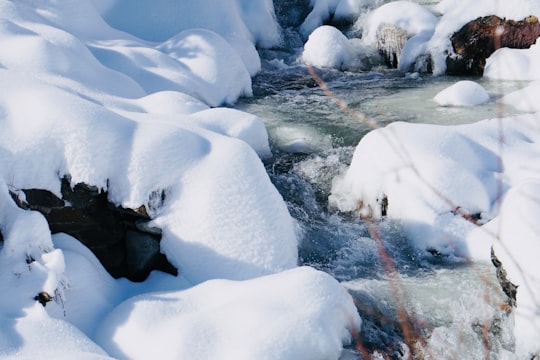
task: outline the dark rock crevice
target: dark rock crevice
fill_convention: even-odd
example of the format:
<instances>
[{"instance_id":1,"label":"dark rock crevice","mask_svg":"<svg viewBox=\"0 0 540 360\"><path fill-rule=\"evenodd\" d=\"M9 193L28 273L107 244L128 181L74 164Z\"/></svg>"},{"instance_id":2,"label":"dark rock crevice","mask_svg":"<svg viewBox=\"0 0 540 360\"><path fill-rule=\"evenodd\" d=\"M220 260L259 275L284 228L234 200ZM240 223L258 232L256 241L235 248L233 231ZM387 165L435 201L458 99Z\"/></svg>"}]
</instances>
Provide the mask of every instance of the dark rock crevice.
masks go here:
<instances>
[{"instance_id":1,"label":"dark rock crevice","mask_svg":"<svg viewBox=\"0 0 540 360\"><path fill-rule=\"evenodd\" d=\"M22 190L26 199L20 199L15 193L11 193L16 203L23 209L38 211L48 220L51 233L66 233L77 239L91 250L100 261L106 270L115 278L125 277L133 281L144 281L152 270L158 270L177 275L177 269L169 263L164 254L160 253L161 230L147 225L151 219L144 205L136 209L128 209L116 206L108 201L108 193L97 188L80 183L71 188L69 179L63 178L61 189L62 199L47 190L35 189ZM165 196L162 191L159 195L161 203L165 200Z\"/></svg>"},{"instance_id":2,"label":"dark rock crevice","mask_svg":"<svg viewBox=\"0 0 540 360\"><path fill-rule=\"evenodd\" d=\"M492 247L491 250L491 260L496 269L496 273L497 279L503 291L507 297L507 301L510 308L516 308L517 292L518 286L514 284L509 280L508 281L507 273L501 261L497 257Z\"/></svg>"}]
</instances>

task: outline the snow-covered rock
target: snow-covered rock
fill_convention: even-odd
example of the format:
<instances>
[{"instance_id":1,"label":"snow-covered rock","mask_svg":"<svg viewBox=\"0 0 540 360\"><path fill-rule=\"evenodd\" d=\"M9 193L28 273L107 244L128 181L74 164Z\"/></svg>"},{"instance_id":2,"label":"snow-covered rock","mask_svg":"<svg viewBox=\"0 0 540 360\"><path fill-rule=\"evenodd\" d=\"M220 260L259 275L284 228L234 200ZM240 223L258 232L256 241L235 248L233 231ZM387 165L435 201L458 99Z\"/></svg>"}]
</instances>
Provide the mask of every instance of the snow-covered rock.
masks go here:
<instances>
[{"instance_id":1,"label":"snow-covered rock","mask_svg":"<svg viewBox=\"0 0 540 360\"><path fill-rule=\"evenodd\" d=\"M304 46L304 50L302 56L302 60L305 64L312 65L317 67L326 68L344 69L348 67L353 60L353 49L347 38L337 28L326 25L318 28L309 36L308 40Z\"/></svg>"},{"instance_id":2,"label":"snow-covered rock","mask_svg":"<svg viewBox=\"0 0 540 360\"><path fill-rule=\"evenodd\" d=\"M344 288L328 275L309 268L298 268L287 272L242 282L235 282L224 280L213 280L184 291L146 294L130 299L119 306L108 316L98 331L97 342L112 355L119 358L144 359L157 356L161 359L212 359L216 358L241 359L337 359L342 351L342 344L352 341L352 335L360 328L360 320L349 295Z\"/></svg>"},{"instance_id":3,"label":"snow-covered rock","mask_svg":"<svg viewBox=\"0 0 540 360\"><path fill-rule=\"evenodd\" d=\"M513 106L521 111L528 112L540 112L540 103L534 100L540 91L540 81L537 80L532 82L527 86L523 89L517 90L503 96L499 101L499 102Z\"/></svg>"},{"instance_id":4,"label":"snow-covered rock","mask_svg":"<svg viewBox=\"0 0 540 360\"><path fill-rule=\"evenodd\" d=\"M491 247L508 273L508 279L518 285L515 332L518 358L530 357L529 353L538 353L539 320L538 309L538 291L540 287L538 259L539 249L537 221L533 220L538 213L538 200L537 196L540 170L537 159L540 155L540 134L537 126L539 113L508 118L485 120L470 125L450 126L398 123L371 132L362 139L356 148L351 165L343 177L335 180L329 202L343 211L358 211L365 217L380 218L384 215L400 221L408 236L419 248L447 256L463 258L475 261L491 261Z\"/></svg>"},{"instance_id":5,"label":"snow-covered rock","mask_svg":"<svg viewBox=\"0 0 540 360\"><path fill-rule=\"evenodd\" d=\"M515 322L515 328L514 332L518 358L528 358L540 352L540 346L537 341L540 336L540 317L538 313L540 293L540 278L538 274L538 256L540 252L540 244L537 235L540 230L536 219L540 210L537 194L539 190L540 181L537 177L533 179L526 179L509 190L503 202L498 216L482 228L477 229L468 235L468 242L473 243L483 242L492 244L495 254L502 264L507 274L507 279L517 286L517 306L514 310Z\"/></svg>"},{"instance_id":6,"label":"snow-covered rock","mask_svg":"<svg viewBox=\"0 0 540 360\"><path fill-rule=\"evenodd\" d=\"M493 15L478 18L469 22L451 36L451 41L454 52L447 57L447 68L446 73L453 75L482 75L484 71L486 60L492 53L501 48L507 48L524 49L528 48L535 43L540 34L540 24L538 20L535 16L531 16L519 21L503 19Z\"/></svg>"},{"instance_id":7,"label":"snow-covered rock","mask_svg":"<svg viewBox=\"0 0 540 360\"><path fill-rule=\"evenodd\" d=\"M0 246L0 289L4 295L0 301L0 358L36 358L42 356L58 359L106 359L110 356L95 342L97 328L109 314L106 328L124 335L147 329L148 319L156 326L153 334L169 355L193 353L210 343L207 337L191 336L200 328L229 348L208 346L209 351L225 358L234 356L247 343L247 356L265 351L270 354L309 354L309 358L338 358L343 345L361 325L353 303L343 288L333 278L314 270L296 269L298 258L297 229L280 194L271 183L260 157L271 156L266 129L260 118L236 110L212 107L235 102L239 96L251 94L251 77L261 67L255 46L271 46L280 40L271 0L256 2L241 0L189 2L92 0L47 2L37 6L33 0L0 1L0 47L10 50L0 52ZM43 189L60 198L62 178L69 179L67 186L83 183L107 195L108 205L136 209L143 205L148 214L147 228L161 228L160 250L179 271L178 277L154 271L143 284L113 279L90 251L66 233L52 235L49 225L40 212L21 209L14 201L24 201L24 189ZM118 304L140 294L131 304L144 304L157 296L169 299L146 313L133 312L132 329L119 315L130 306ZM182 330L189 332L181 345L170 331L168 311L181 309L190 320ZM123 338L108 338L107 350L126 347ZM198 312L183 307L185 300L202 306ZM246 309L262 318L242 317ZM257 328L263 328L260 338L252 338ZM235 342L228 342L228 336L235 333ZM157 254L156 242L151 244L153 253ZM306 299L312 299L312 306L306 307ZM283 338L285 331L295 336Z\"/></svg>"},{"instance_id":8,"label":"snow-covered rock","mask_svg":"<svg viewBox=\"0 0 540 360\"><path fill-rule=\"evenodd\" d=\"M456 0L442 0L434 8L441 16L436 26L435 31L428 44L428 46L433 62L433 72L436 76L446 73L446 57L454 53L450 39L452 35L461 28L468 22L477 18L491 15L495 15L510 20L521 20L529 16L535 16L540 17L540 4L534 1L502 2L494 0L464 1Z\"/></svg>"},{"instance_id":9,"label":"snow-covered rock","mask_svg":"<svg viewBox=\"0 0 540 360\"><path fill-rule=\"evenodd\" d=\"M364 25L364 32L362 38L363 42L369 45L376 46L381 53L390 60L388 62L394 67L398 67L404 71L408 71L415 63L420 56L426 53L426 45L434 31L438 21L437 17L427 8L414 2L406 1L393 1L385 4L377 8L370 13Z\"/></svg>"},{"instance_id":10,"label":"snow-covered rock","mask_svg":"<svg viewBox=\"0 0 540 360\"><path fill-rule=\"evenodd\" d=\"M447 88L441 91L434 97L434 101L441 106L472 106L487 103L491 98L483 86L473 81L467 80L462 80Z\"/></svg>"},{"instance_id":11,"label":"snow-covered rock","mask_svg":"<svg viewBox=\"0 0 540 360\"><path fill-rule=\"evenodd\" d=\"M383 24L389 24L402 29L411 36L422 33L428 33L432 32L437 24L437 17L425 7L416 3L409 1L394 1L385 4L375 9L369 16L366 23L363 38L367 42L373 44L377 43L377 30Z\"/></svg>"}]
</instances>

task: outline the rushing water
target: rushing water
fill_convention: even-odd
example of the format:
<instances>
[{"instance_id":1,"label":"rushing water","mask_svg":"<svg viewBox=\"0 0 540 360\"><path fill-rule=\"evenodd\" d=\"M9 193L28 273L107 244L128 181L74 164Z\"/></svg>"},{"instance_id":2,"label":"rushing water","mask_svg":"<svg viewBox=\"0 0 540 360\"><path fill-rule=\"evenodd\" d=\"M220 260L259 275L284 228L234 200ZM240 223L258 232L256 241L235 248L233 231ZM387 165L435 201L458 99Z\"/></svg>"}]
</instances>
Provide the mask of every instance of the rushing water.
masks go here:
<instances>
[{"instance_id":1,"label":"rushing water","mask_svg":"<svg viewBox=\"0 0 540 360\"><path fill-rule=\"evenodd\" d=\"M363 222L354 214L343 214L329 207L327 201L333 179L343 173L349 164L356 144L370 129L398 121L451 125L469 123L483 119L510 114L512 110L490 104L467 108L439 108L432 99L437 93L460 79L446 76L434 77L428 74L404 74L394 70L379 68L357 73L316 69L316 80L305 66L293 65L298 52L298 35L288 28L289 48L261 53L264 60L263 71L253 79L254 97L240 100L236 108L258 115L263 119L267 127L274 156L266 162L268 174L288 205L290 213L297 221L301 237L300 262L325 271L340 281L352 294L364 322L355 346L345 350L341 359L387 358L472 359L496 359L513 350L512 321L503 310L504 297L495 276L495 269L489 264L470 264L458 259L442 257L414 247L403 233L399 222L384 220L374 224ZM306 11L300 8L308 2L285 0L276 3L279 17L280 5L297 5L280 19L295 27ZM495 99L521 85L517 83L488 81L480 78L475 80L481 83ZM331 92L324 92L319 85L322 80ZM361 120L359 114L370 118L369 124Z\"/></svg>"},{"instance_id":2,"label":"rushing water","mask_svg":"<svg viewBox=\"0 0 540 360\"><path fill-rule=\"evenodd\" d=\"M241 100L236 107L262 117L269 131L274 157L266 162L267 172L287 203L292 216L296 219L301 233L300 262L326 271L344 284L354 297L363 320L362 332L359 336L359 345L344 352L342 359L361 359L363 354L384 354L394 359L407 358L412 350L418 358L421 351L427 359L456 358L463 359L498 358L500 351L512 351L511 321L500 308L504 298L495 277L494 268L489 264L469 264L454 258L445 258L414 247L402 232L399 222L386 220L373 224L362 221L354 214L343 214L329 207L327 201L333 179L345 171L350 162L355 144L372 128L355 117L355 113L366 114L380 126L396 121L454 124L467 123L496 116L501 110L491 104L473 108L439 109L431 100L437 92L459 79L427 75L407 76L392 70L346 73L330 70L316 70L332 92L332 97L320 89L304 67L294 66L279 71L266 69L254 79L255 97ZM484 83L493 96L498 97L499 85ZM343 100L352 111L339 109L336 99ZM417 345L421 350L409 349Z\"/></svg>"}]
</instances>

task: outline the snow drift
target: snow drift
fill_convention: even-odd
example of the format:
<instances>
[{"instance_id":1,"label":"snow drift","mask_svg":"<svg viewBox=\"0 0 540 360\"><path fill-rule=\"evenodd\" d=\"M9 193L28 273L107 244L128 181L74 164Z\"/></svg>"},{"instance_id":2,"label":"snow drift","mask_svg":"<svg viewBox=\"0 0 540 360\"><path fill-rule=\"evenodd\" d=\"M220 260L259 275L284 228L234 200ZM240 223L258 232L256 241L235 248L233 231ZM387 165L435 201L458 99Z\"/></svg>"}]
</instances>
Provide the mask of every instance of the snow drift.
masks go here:
<instances>
[{"instance_id":1,"label":"snow drift","mask_svg":"<svg viewBox=\"0 0 540 360\"><path fill-rule=\"evenodd\" d=\"M87 0L74 3L62 0L39 5L25 1L0 1L0 44L5 50L0 55L0 240L0 289L11 296L0 299L0 357L110 358L97 343L98 326L106 316L108 333L131 334L146 328L149 319L156 327L152 337L144 336L144 346L154 349L158 346L171 357L180 353L192 359L209 352L231 357L244 347L243 357L254 358L264 349L271 354L309 354L313 358L338 358L343 345L361 325L352 301L335 280L314 270L296 269L298 259L296 229L284 201L269 180L260 158L270 156L267 132L260 118L239 111L215 106L234 103L239 97L251 95L251 78L261 67L254 45L269 46L279 41L279 27L274 19L272 1L180 2L121 1ZM107 192L110 203L130 209L145 205L154 225L162 229L161 250L179 270L179 277L154 272L143 284L111 279L95 257L75 239L65 234L52 235L43 215L18 208L14 199L24 199L23 189L45 189L60 197L61 178L68 177L72 186L81 182ZM170 334L170 311L181 309L186 301L201 304L199 311L186 311L174 320L190 318L191 324ZM120 336L118 343L102 337L99 343L109 352L130 351ZM181 345L175 338L185 331L191 333L197 328L210 337L185 337ZM168 299L148 307L149 313L139 313L139 305L156 298ZM258 340L252 339L253 329L267 322ZM257 318L242 315L243 310L264 314ZM224 301L202 306L204 301L222 297ZM295 335L279 342L285 330ZM222 280L198 285L213 278ZM125 317L133 319L127 327ZM266 295L251 295L264 290ZM206 330L196 326L207 323ZM282 300L296 297L291 303Z\"/></svg>"}]
</instances>

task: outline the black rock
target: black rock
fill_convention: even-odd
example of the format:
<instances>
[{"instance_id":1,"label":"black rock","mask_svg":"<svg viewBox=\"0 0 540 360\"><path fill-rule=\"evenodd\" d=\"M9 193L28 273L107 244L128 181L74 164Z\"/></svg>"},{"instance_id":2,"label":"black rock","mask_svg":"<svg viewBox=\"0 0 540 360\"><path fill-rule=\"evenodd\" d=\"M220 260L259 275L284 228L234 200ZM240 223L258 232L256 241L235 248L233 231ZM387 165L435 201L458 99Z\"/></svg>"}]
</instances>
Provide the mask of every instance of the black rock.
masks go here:
<instances>
[{"instance_id":1,"label":"black rock","mask_svg":"<svg viewBox=\"0 0 540 360\"><path fill-rule=\"evenodd\" d=\"M108 195L106 191L102 191L96 187L83 184L77 184L71 188L69 178L63 178L61 186L62 200L48 190L36 189L27 189L23 190L26 200L22 201L15 193L11 194L17 204L24 209L38 211L43 214L48 221L51 233L66 233L77 239L91 250L100 261L106 270L115 278L125 277L133 281L144 281L151 271L158 270L177 275L177 269L169 263L164 255L159 252L161 236L161 230L154 227L144 226L150 219L146 207L142 205L136 209L128 209L116 206L108 201ZM157 211L156 207L162 206L166 196L162 190L154 194L149 200L153 211Z\"/></svg>"}]
</instances>

